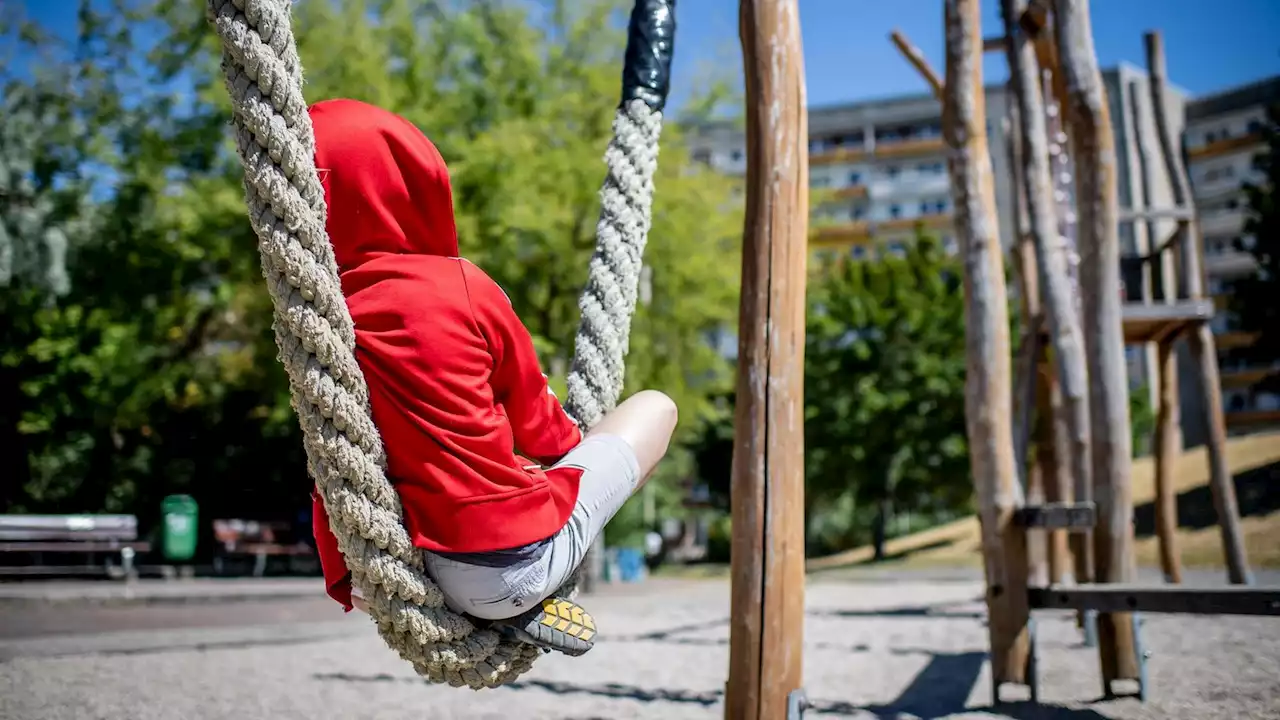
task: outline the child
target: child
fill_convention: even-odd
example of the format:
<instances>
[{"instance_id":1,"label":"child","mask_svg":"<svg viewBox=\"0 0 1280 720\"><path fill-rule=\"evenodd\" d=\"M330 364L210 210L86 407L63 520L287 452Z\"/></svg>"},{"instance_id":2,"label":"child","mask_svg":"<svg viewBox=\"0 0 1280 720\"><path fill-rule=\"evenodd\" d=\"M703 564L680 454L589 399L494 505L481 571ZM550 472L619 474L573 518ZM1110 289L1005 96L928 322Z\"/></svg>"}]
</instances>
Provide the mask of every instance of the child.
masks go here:
<instances>
[{"instance_id":1,"label":"child","mask_svg":"<svg viewBox=\"0 0 1280 720\"><path fill-rule=\"evenodd\" d=\"M328 206L327 227L356 334L356 357L369 387L372 415L385 443L388 475L402 500L405 526L414 545L424 551L424 564L454 611L499 623L527 641L576 656L591 648L594 623L562 629L544 619L555 603L547 599L582 562L585 552L629 496L641 486L665 453L677 420L675 404L655 390L636 393L596 425L586 437L562 409L540 369L531 339L499 285L459 254L447 168L436 148L413 124L389 112L357 101L341 99L318 103L309 109L316 138L316 163ZM313 494L313 525L329 595L348 609L366 609L356 596L319 495Z\"/></svg>"}]
</instances>

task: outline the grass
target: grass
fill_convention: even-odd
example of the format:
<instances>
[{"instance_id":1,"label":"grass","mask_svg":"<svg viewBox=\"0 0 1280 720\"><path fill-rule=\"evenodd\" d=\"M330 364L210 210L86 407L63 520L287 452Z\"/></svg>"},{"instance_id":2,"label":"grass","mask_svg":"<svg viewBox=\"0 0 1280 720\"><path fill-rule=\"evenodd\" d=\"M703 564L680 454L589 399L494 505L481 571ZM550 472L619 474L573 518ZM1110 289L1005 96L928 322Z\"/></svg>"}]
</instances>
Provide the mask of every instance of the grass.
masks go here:
<instances>
[{"instance_id":1,"label":"grass","mask_svg":"<svg viewBox=\"0 0 1280 720\"><path fill-rule=\"evenodd\" d=\"M971 516L886 542L885 550L890 559L879 566L919 569L982 566L979 527L976 517ZM1255 568L1280 568L1280 510L1265 515L1244 517L1241 521L1249 564ZM1280 432L1230 439L1227 446L1228 467L1233 476L1280 461ZM1179 556L1185 568L1224 568L1219 528L1215 525L1203 528L1180 527L1177 538ZM1208 485L1209 476L1207 450L1201 447L1182 454L1174 466L1175 494L1183 494ZM873 547L865 546L835 554L806 560L806 571L811 572L847 569L870 565L874 557ZM655 572L655 576L682 579L722 579L729 576L729 564L704 563L691 565L663 565ZM1133 500L1136 507L1151 503L1155 496L1153 458L1135 459L1132 475ZM1158 542L1154 535L1135 539L1135 558L1138 565L1159 567Z\"/></svg>"}]
</instances>

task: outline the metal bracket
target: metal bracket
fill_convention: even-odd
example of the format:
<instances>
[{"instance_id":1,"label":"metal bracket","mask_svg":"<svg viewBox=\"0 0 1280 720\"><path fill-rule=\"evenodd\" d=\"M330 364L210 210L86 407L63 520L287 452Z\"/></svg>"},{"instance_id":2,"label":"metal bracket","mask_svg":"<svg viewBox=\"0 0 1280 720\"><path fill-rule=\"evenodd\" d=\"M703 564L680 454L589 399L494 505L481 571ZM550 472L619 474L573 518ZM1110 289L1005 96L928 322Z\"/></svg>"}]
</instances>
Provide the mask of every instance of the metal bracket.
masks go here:
<instances>
[{"instance_id":1,"label":"metal bracket","mask_svg":"<svg viewBox=\"0 0 1280 720\"><path fill-rule=\"evenodd\" d=\"M804 711L811 706L803 688L799 688L790 692L787 697L787 720L801 720L804 716Z\"/></svg>"}]
</instances>

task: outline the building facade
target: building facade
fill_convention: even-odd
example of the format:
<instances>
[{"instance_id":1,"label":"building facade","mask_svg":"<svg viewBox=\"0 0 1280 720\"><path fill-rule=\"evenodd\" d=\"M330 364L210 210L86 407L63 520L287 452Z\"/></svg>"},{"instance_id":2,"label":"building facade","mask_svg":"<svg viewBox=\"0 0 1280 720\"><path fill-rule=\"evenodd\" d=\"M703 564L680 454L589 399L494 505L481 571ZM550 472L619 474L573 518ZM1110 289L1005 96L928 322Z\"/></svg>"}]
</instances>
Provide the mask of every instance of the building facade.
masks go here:
<instances>
[{"instance_id":1,"label":"building facade","mask_svg":"<svg viewBox=\"0 0 1280 720\"><path fill-rule=\"evenodd\" d=\"M1280 358L1269 362L1250 361L1240 352L1254 341L1254 336L1241 330L1228 306L1231 282L1258 269L1250 251L1256 239L1244 232L1247 210L1243 184L1263 180L1254 165L1255 158L1266 149L1263 131L1267 123L1267 107L1280 102L1280 75L1195 99L1186 108L1185 154L1203 236L1208 294L1214 297L1218 310L1212 323L1218 350L1225 413L1229 433L1245 432L1263 426L1280 424L1280 395L1261 391L1256 385L1269 374L1280 371Z\"/></svg>"},{"instance_id":2,"label":"building facade","mask_svg":"<svg viewBox=\"0 0 1280 720\"><path fill-rule=\"evenodd\" d=\"M902 252L920 224L938 234L947 250L956 251L946 146L941 133L941 105L931 94L920 94L810 109L809 116L810 185L813 195L810 244L814 253L869 258ZM1185 150L1205 240L1210 293L1222 298L1228 280L1254 269L1246 250L1251 240L1241 234L1243 215L1240 185L1250 177L1252 158L1259 149L1266 104L1280 96L1279 77L1192 101L1177 87L1168 88L1164 113L1176 137L1185 137ZM1117 193L1121 209L1168 208L1174 204L1172 184L1160 149L1147 72L1124 63L1103 71L1117 155ZM1140 261L1177 229L1172 219L1153 222L1126 222L1119 227L1124 287L1128 299L1158 298L1176 283L1172 256L1159 268ZM1225 309L1214 321L1222 368L1224 403L1232 427L1262 411L1280 410L1280 399L1252 392L1250 385L1266 369L1243 365L1230 352L1250 337L1235 330ZM1014 189L1007 151L1007 92L1003 84L986 87L987 134L995 184L1000 238L1006 249L1013 244ZM721 123L690 129L689 142L693 158L731 176L746 175L745 137L740 125ZM1205 431L1197 375L1185 348L1180 349L1179 377L1183 432L1187 447L1204 443ZM1155 346L1131 346L1126 351L1131 387L1144 387L1155 407Z\"/></svg>"}]
</instances>

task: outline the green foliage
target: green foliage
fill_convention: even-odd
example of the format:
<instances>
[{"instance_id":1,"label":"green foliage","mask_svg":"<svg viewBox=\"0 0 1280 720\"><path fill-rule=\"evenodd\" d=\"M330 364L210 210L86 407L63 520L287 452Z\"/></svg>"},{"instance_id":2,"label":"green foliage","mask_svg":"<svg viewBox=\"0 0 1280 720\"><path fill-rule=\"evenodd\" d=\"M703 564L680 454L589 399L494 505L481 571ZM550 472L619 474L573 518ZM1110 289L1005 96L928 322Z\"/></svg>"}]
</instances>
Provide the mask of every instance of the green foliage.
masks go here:
<instances>
[{"instance_id":1,"label":"green foliage","mask_svg":"<svg viewBox=\"0 0 1280 720\"><path fill-rule=\"evenodd\" d=\"M21 196L5 190L0 209L10 243L25 259L0 292L0 433L7 458L23 458L16 481L0 484L0 511L131 511L148 524L165 493L191 492L207 517L288 517L306 502L309 489L299 434L270 330L271 313L245 208L215 41L199 4L174 0L119 0L105 12L83 3L77 39L67 45L30 25L5 29L42 68L36 76L5 75L5 107L20 103L27 111L0 115L0 156L25 184ZM378 103L418 124L438 145L452 169L462 251L501 283L531 330L561 391L579 315L576 304L593 248L600 186L622 63L621 2L438 4L391 0L375 3L337 0L297 5L294 18L310 101L347 96ZM716 412L709 398L731 387L730 367L705 342L706 332L735 321L740 209L732 199L730 181L691 163L673 123L664 130L644 293L631 336L627 390L657 386L678 400L686 434ZM47 227L65 234L68 283L54 291L47 272ZM652 482L660 510L678 506L677 483L691 471L691 462L675 462ZM22 210L37 203L44 209L34 224Z\"/></svg>"},{"instance_id":2,"label":"green foliage","mask_svg":"<svg viewBox=\"0 0 1280 720\"><path fill-rule=\"evenodd\" d=\"M966 507L971 497L964 418L964 339L963 294L959 264L944 254L935 238L922 234L902 258L888 257L873 261L834 260L820 264L811 283L807 329L805 390L806 400L807 503L811 546L847 545L841 534L866 531L866 522L849 522L865 509L881 515L891 504L923 513L950 512Z\"/></svg>"},{"instance_id":3,"label":"green foliage","mask_svg":"<svg viewBox=\"0 0 1280 720\"><path fill-rule=\"evenodd\" d=\"M1255 167L1263 176L1261 182L1246 184L1244 188L1248 206L1248 217L1243 231L1252 236L1254 243L1250 250L1259 267L1253 275L1234 281L1232 291L1231 307L1238 318L1241 329L1258 333L1258 339L1251 347L1233 351L1258 364L1270 365L1280 357L1280 305L1275 301L1280 292L1280 181L1280 104L1270 106L1264 132L1267 150L1255 159ZM1273 374L1256 386L1254 390L1280 392L1280 375Z\"/></svg>"}]
</instances>

